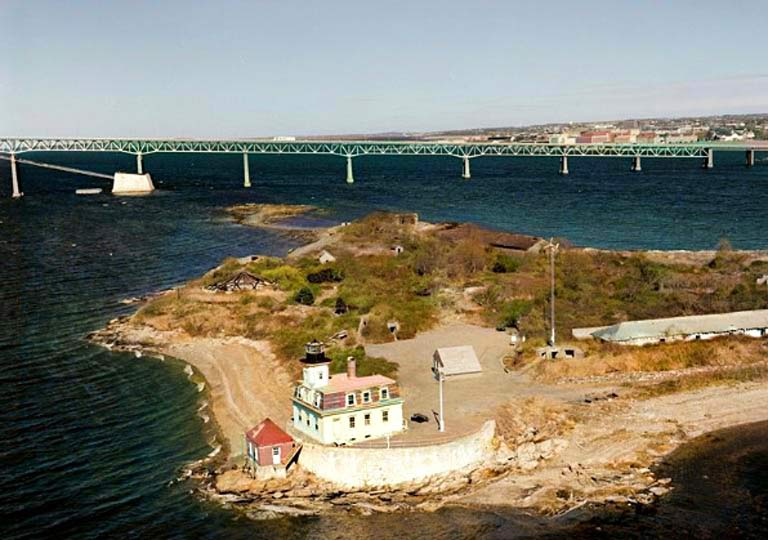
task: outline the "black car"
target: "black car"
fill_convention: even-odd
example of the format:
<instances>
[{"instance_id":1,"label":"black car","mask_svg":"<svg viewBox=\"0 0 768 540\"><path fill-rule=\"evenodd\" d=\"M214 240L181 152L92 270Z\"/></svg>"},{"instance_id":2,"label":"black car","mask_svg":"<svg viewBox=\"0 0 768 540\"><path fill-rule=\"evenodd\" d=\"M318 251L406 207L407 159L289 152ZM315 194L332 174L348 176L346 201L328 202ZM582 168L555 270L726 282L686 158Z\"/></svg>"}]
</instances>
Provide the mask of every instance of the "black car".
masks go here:
<instances>
[{"instance_id":1,"label":"black car","mask_svg":"<svg viewBox=\"0 0 768 540\"><path fill-rule=\"evenodd\" d=\"M425 415L420 413L416 413L412 415L411 414L410 420L417 423L424 423L429 421L428 417Z\"/></svg>"}]
</instances>

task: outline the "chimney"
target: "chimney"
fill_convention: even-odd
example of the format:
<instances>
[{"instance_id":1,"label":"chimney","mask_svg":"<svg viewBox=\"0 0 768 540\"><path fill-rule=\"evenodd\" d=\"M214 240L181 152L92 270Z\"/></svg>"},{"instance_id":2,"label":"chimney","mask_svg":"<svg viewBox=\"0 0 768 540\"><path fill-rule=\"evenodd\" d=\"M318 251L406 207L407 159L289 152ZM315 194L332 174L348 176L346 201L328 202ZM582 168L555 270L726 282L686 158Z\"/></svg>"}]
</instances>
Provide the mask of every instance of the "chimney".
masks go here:
<instances>
[{"instance_id":1,"label":"chimney","mask_svg":"<svg viewBox=\"0 0 768 540\"><path fill-rule=\"evenodd\" d=\"M348 357L347 362L347 374L348 378L353 379L351 378L356 378L356 361L354 357Z\"/></svg>"}]
</instances>

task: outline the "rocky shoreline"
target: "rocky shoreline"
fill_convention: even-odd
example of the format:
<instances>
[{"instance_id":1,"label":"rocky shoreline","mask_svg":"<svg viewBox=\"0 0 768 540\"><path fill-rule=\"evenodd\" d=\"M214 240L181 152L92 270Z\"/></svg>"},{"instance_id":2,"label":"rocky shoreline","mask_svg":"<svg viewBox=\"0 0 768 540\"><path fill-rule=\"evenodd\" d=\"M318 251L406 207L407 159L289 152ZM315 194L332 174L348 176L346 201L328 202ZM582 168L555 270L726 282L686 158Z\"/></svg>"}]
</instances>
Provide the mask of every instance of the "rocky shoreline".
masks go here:
<instances>
[{"instance_id":1,"label":"rocky shoreline","mask_svg":"<svg viewBox=\"0 0 768 540\"><path fill-rule=\"evenodd\" d=\"M355 513L433 511L450 504L471 507L513 507L544 515L560 515L597 505L631 508L653 505L671 489L670 478L657 479L653 469L664 457L698 433L765 418L768 402L768 390L755 385L709 389L644 400L620 398L612 391L619 376L563 379L558 383L576 386L588 399L560 404L581 415L575 426L544 430L537 420L513 415L522 422L514 433L497 430L493 455L476 466L406 484L350 489L322 480L296 465L285 480L256 481L233 460L233 451L253 419L270 416L282 424L288 419L276 417L291 409L282 402L289 398L291 378L274 356L267 338L257 341L219 334L193 336L172 325L153 327L142 323L142 319L128 316L111 320L106 327L87 336L90 340L111 350L130 352L136 357L173 358L185 363L209 405L211 427L216 433L210 455L185 467L180 479L193 481L199 495L243 512L255 519L268 519L283 515L313 515L338 511ZM631 372L620 376L623 384L680 376L689 372ZM266 217L259 206L257 227L285 217L285 207ZM338 238L328 231L311 248L326 247ZM170 291L124 302L139 305ZM488 408L487 419L501 413ZM711 368L692 368L697 372Z\"/></svg>"},{"instance_id":2,"label":"rocky shoreline","mask_svg":"<svg viewBox=\"0 0 768 540\"><path fill-rule=\"evenodd\" d=\"M484 487L492 489L495 482L517 475L525 478L545 466L568 446L568 441L561 438L542 438L535 428L530 428L512 442L515 449L510 449L504 441L497 439L498 447L493 457L476 467L397 486L351 489L318 479L298 466L285 479L255 480L237 465L230 463L230 449L215 417L212 413L212 428L217 434L216 440L211 441L213 450L209 456L185 466L179 479L193 482L195 491L202 497L242 512L254 519L269 519L284 515L292 516L313 515L338 511L360 514L424 511L434 511L447 505L478 506L483 504L465 500ZM616 474L612 480L611 494L600 493L589 499L574 500L566 494L544 505L535 498L535 489L524 489L520 494L509 498L508 505L547 515L559 515L587 505L606 504L623 506L652 505L669 490L670 479L656 479L650 468L641 468L625 474ZM164 359L169 357L162 347L148 339L144 342L124 332L129 316L111 321L104 329L89 334L90 341L114 350L133 353L137 358L150 357ZM595 484L602 483L580 464L570 466L570 475Z\"/></svg>"}]
</instances>

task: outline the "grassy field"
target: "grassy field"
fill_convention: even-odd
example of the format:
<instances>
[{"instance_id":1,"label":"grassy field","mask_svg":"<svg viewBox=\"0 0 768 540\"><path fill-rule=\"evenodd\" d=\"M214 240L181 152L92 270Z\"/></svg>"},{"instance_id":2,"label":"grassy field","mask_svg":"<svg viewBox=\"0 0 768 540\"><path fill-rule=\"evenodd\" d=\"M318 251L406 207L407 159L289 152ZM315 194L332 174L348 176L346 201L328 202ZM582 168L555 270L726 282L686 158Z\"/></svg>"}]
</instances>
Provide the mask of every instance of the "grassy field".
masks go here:
<instances>
[{"instance_id":1,"label":"grassy field","mask_svg":"<svg viewBox=\"0 0 768 540\"><path fill-rule=\"evenodd\" d=\"M356 356L360 373L375 372L395 374L397 365L365 357L361 344L394 340L389 324L397 324L397 338L408 338L437 324L447 314L494 327L517 327L528 336L528 348L545 342L550 291L547 258L545 253L504 251L487 245L471 234L450 240L439 235L440 227L422 228L402 223L394 215L377 213L338 230L331 250L337 261L323 266L314 255L290 259L264 257L245 263L228 258L219 267L177 291L151 300L133 319L139 324L148 324L164 330L180 329L192 336L243 336L254 339L270 339L278 357L288 362L302 357L304 344L314 338L328 343L334 369L342 370L348 356ZM752 261L724 247L705 265L655 263L642 253L625 254L578 249L564 249L558 254L556 268L557 320L560 336L569 336L572 327L606 325L625 320L763 308L768 307L768 288L755 285L755 278L768 270L768 263ZM543 372L544 377L568 376L578 372L600 373L615 370L673 369L694 365L705 365L717 358L760 355L739 342L728 356L719 344L697 343L632 351L596 345L588 347L590 369L583 368L584 362L559 363L558 373ZM228 294L203 292L203 287L229 278L243 270L274 283L273 288ZM470 290L469 306L456 300ZM330 339L341 330L349 335L343 340ZM397 256L391 248L399 244L405 250Z\"/></svg>"}]
</instances>

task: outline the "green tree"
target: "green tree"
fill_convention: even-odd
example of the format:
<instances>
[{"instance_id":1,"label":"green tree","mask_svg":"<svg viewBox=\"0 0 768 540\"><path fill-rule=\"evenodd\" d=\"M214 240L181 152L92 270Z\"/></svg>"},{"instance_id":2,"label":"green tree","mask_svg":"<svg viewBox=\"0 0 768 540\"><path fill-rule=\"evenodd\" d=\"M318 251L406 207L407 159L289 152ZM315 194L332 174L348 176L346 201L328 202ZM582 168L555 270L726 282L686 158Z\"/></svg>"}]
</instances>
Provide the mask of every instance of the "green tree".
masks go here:
<instances>
[{"instance_id":1,"label":"green tree","mask_svg":"<svg viewBox=\"0 0 768 540\"><path fill-rule=\"evenodd\" d=\"M309 287L303 287L298 290L294 297L294 301L301 304L306 305L310 305L314 304L315 299L314 295L312 291Z\"/></svg>"}]
</instances>

